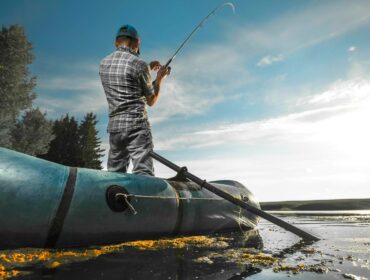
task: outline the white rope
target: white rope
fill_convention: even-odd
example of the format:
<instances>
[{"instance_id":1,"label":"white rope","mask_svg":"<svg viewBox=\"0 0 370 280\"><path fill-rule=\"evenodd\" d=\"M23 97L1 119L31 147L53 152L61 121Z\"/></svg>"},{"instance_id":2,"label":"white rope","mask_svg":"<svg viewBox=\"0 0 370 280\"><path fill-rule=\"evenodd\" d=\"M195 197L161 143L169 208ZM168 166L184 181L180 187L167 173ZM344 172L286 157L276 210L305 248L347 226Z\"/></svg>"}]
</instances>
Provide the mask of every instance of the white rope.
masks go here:
<instances>
[{"instance_id":1,"label":"white rope","mask_svg":"<svg viewBox=\"0 0 370 280\"><path fill-rule=\"evenodd\" d=\"M156 196L144 195L128 194L127 197L140 198L157 199L169 199L192 200L218 200L216 201L225 200L222 198L207 198L189 197L190 198L184 197L178 197L160 196Z\"/></svg>"},{"instance_id":2,"label":"white rope","mask_svg":"<svg viewBox=\"0 0 370 280\"><path fill-rule=\"evenodd\" d=\"M138 212L136 210L129 201L128 199L129 197L136 198L140 198L159 199L169 199L196 200L216 200L214 201L225 200L222 198L201 198L193 197L189 198L183 197L177 197L157 196L142 195L128 194L124 194L118 193L120 194L116 194L116 196L123 196L126 203L130 209L133 213L135 216ZM238 215L237 216L236 221L241 232L243 233L245 232L242 227L241 225L243 220L242 217L242 208L239 208L239 210L234 212Z\"/></svg>"}]
</instances>

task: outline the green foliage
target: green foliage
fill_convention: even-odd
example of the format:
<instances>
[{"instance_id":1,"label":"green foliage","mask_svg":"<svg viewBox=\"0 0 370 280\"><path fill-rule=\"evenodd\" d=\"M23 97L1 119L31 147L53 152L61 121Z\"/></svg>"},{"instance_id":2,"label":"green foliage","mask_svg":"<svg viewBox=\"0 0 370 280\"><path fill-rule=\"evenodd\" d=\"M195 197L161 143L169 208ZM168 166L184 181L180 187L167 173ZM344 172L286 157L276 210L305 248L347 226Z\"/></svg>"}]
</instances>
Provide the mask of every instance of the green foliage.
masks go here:
<instances>
[{"instance_id":1,"label":"green foliage","mask_svg":"<svg viewBox=\"0 0 370 280\"><path fill-rule=\"evenodd\" d=\"M39 157L55 162L70 166L83 167L97 169L102 169L100 157L104 155L101 153L105 150L100 149L101 140L97 137L98 132L95 127L97 123L96 116L92 113L88 113L79 126L78 123L73 117L69 117L68 114L60 119L55 121L53 127L53 133L56 137L51 141L49 151Z\"/></svg>"},{"instance_id":2,"label":"green foliage","mask_svg":"<svg viewBox=\"0 0 370 280\"><path fill-rule=\"evenodd\" d=\"M21 120L18 120L15 126L12 130L11 134L12 136L11 140L13 149L30 155L34 155L43 154L48 151L50 141L54 138L52 134L52 130L53 122L46 119L46 114L41 112L38 108L26 111Z\"/></svg>"},{"instance_id":3,"label":"green foliage","mask_svg":"<svg viewBox=\"0 0 370 280\"><path fill-rule=\"evenodd\" d=\"M102 169L102 162L100 159L103 155L104 150L100 148L101 142L97 136L98 132L95 127L97 123L96 116L92 113L87 113L84 118L79 127L79 142L81 149L81 167L91 168L96 169Z\"/></svg>"},{"instance_id":4,"label":"green foliage","mask_svg":"<svg viewBox=\"0 0 370 280\"><path fill-rule=\"evenodd\" d=\"M8 28L2 27L0 34L0 146L7 147L11 147L11 129L15 126L17 118L21 111L31 107L35 95L32 91L35 86L36 77L28 78L29 74L28 65L33 62L32 46L25 35L24 30L20 25L13 25Z\"/></svg>"},{"instance_id":5,"label":"green foliage","mask_svg":"<svg viewBox=\"0 0 370 280\"><path fill-rule=\"evenodd\" d=\"M27 39L23 28L19 25L13 25L8 28L4 27L0 30L0 146L9 148L32 155L38 155L42 158L66 165L102 169L100 158L104 150L100 149L101 142L97 136L98 132L95 127L97 122L96 117L93 113L88 113L79 127L75 118L67 115L54 122L48 121L45 114L38 109L32 109L32 103L36 96L33 92L36 82L36 77L29 78L28 65L32 63L34 57L32 53L32 45ZM25 111L22 118L18 119L21 111Z\"/></svg>"},{"instance_id":6,"label":"green foliage","mask_svg":"<svg viewBox=\"0 0 370 280\"><path fill-rule=\"evenodd\" d=\"M53 133L55 137L50 143L50 146L48 152L40 157L58 163L64 164L70 166L80 166L80 149L78 131L78 124L74 117L70 117L68 114L59 120L55 120L53 127Z\"/></svg>"}]
</instances>

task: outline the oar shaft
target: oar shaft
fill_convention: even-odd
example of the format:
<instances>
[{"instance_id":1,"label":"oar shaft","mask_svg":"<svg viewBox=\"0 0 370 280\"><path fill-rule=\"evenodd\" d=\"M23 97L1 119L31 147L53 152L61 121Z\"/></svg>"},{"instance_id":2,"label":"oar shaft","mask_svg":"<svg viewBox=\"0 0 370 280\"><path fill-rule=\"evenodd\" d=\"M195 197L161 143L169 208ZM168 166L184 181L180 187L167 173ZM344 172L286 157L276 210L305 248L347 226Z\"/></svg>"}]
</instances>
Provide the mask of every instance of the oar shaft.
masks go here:
<instances>
[{"instance_id":1,"label":"oar shaft","mask_svg":"<svg viewBox=\"0 0 370 280\"><path fill-rule=\"evenodd\" d=\"M319 238L292 225L262 210L252 206L243 201L220 189L192 174L186 170L182 170L182 168L152 151L150 154L153 158L157 160L163 164L177 172L182 171L184 176L199 185L221 197L228 201L237 205L247 210L252 213L257 215L297 235L307 241L318 241Z\"/></svg>"}]
</instances>

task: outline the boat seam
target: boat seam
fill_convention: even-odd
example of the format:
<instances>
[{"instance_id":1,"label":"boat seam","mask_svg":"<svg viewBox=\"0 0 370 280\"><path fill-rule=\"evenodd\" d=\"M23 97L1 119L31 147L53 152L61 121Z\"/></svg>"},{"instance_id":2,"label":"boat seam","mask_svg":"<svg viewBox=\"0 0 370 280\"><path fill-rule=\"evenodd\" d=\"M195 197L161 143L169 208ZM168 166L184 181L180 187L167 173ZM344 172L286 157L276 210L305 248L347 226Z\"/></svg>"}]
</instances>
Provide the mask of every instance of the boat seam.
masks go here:
<instances>
[{"instance_id":1,"label":"boat seam","mask_svg":"<svg viewBox=\"0 0 370 280\"><path fill-rule=\"evenodd\" d=\"M182 226L184 210L183 202L180 194L179 190L178 190L168 182L168 184L172 187L175 192L177 199L177 214L175 226L171 234L176 236L177 235L180 233L181 226Z\"/></svg>"},{"instance_id":2,"label":"boat seam","mask_svg":"<svg viewBox=\"0 0 370 280\"><path fill-rule=\"evenodd\" d=\"M45 243L44 248L54 248L59 238L62 231L65 219L69 210L73 195L75 187L77 176L77 167L69 167L69 173L67 181L65 185L62 197L54 218L52 220Z\"/></svg>"}]
</instances>

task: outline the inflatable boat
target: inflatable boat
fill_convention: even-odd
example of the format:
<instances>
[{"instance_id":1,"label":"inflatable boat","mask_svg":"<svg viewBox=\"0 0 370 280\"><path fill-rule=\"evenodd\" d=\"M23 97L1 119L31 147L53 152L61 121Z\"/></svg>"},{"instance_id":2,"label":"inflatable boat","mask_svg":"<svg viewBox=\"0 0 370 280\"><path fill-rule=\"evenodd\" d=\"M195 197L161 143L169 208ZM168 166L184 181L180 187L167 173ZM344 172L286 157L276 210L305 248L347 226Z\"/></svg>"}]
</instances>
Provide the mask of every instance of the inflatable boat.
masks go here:
<instances>
[{"instance_id":1,"label":"inflatable boat","mask_svg":"<svg viewBox=\"0 0 370 280\"><path fill-rule=\"evenodd\" d=\"M257 216L223 199L194 183L180 178L164 179L155 177L82 168L68 167L0 147L0 248L36 247L56 248L120 243L129 240L158 238L162 236L172 236L204 233L209 234L217 232L254 228L259 220ZM249 190L240 183L230 180L211 181L211 184L259 209L259 204Z\"/></svg>"}]
</instances>

